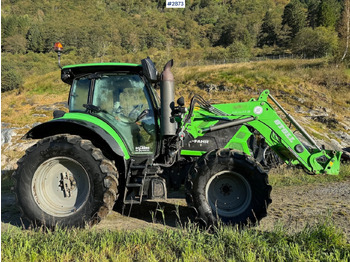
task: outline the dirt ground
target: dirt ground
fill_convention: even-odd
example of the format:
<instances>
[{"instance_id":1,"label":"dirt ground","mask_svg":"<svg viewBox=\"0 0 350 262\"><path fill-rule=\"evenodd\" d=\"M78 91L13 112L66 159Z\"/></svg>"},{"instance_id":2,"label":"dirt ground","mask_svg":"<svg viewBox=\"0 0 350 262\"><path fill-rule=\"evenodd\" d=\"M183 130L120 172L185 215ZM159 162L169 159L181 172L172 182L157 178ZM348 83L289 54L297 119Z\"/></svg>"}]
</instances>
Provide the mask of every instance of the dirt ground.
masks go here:
<instances>
[{"instance_id":1,"label":"dirt ground","mask_svg":"<svg viewBox=\"0 0 350 262\"><path fill-rule=\"evenodd\" d=\"M273 229L275 225L282 223L287 230L291 232L299 231L307 224L312 224L323 221L325 217L331 217L335 224L341 228L347 236L348 241L350 242L350 178L345 181L329 183L330 184L312 184L301 186L293 186L272 188L272 199L273 201L268 210L268 216L263 219L257 229L269 231ZM145 202L141 205L135 205L131 207L127 206L124 211L120 208L113 212L104 220L99 224L95 226L98 229L121 230L133 230L148 227L154 227L158 228L169 227L175 227L180 224L184 225L188 220L191 212L183 198L184 192L174 192L168 194L168 200L159 202L155 201L149 201ZM17 226L27 226L26 221L21 221L19 212L15 205L15 198L12 192L1 192L1 212L2 230L10 224Z\"/></svg>"}]
</instances>

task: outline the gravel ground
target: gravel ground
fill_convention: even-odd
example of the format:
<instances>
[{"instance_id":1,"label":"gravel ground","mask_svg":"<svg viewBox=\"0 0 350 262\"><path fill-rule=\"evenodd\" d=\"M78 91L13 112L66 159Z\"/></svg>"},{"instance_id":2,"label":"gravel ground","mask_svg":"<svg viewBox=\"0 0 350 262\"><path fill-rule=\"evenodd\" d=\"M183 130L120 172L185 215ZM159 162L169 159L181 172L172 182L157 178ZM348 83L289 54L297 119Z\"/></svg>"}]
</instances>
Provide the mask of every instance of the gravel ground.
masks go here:
<instances>
[{"instance_id":1,"label":"gravel ground","mask_svg":"<svg viewBox=\"0 0 350 262\"><path fill-rule=\"evenodd\" d=\"M272 190L272 199L273 201L268 210L268 216L263 219L257 228L261 230L268 231L273 229L277 225L283 224L286 229L291 232L295 232L300 230L307 224L312 224L324 221L324 218L330 216L336 225L342 229L350 242L350 179L345 181L322 184L314 184L299 186L277 187ZM183 192L169 193L169 200L160 202L152 201L145 202L140 206L134 206L130 209L126 208L123 216L121 208L114 211L104 220L95 227L99 229L122 230L132 230L147 227L152 227L161 228L165 226L172 227L176 227L179 222L183 224L187 222L190 215L190 211L186 206L185 200L181 198ZM9 224L20 226L27 223L21 221L19 212L15 205L15 198L12 192L2 192L1 197L1 211L2 229L6 228ZM181 220L177 219L181 216Z\"/></svg>"}]
</instances>

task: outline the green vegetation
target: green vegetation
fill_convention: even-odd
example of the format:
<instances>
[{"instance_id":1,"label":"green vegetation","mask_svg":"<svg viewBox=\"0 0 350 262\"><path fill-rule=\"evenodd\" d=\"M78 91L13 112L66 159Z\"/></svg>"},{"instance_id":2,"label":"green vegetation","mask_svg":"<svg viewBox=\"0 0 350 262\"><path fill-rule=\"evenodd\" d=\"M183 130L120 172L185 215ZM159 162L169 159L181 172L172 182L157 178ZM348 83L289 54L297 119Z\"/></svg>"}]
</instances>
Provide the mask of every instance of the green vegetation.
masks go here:
<instances>
[{"instance_id":1,"label":"green vegetation","mask_svg":"<svg viewBox=\"0 0 350 262\"><path fill-rule=\"evenodd\" d=\"M285 227L279 225L271 232L262 232L253 228L241 230L235 227L221 226L211 232L202 231L197 226L190 224L184 228L171 229L167 228L163 230L149 229L133 231L122 231L63 229L57 229L53 232L31 231L10 227L1 234L2 243L1 247L2 261L174 261L178 260L185 261L314 261L348 261L350 257L350 246L346 243L346 239L339 229L335 227L331 220L326 218L324 222L311 226L307 225L301 232L290 234Z\"/></svg>"},{"instance_id":2,"label":"green vegetation","mask_svg":"<svg viewBox=\"0 0 350 262\"><path fill-rule=\"evenodd\" d=\"M334 176L328 175L306 175L302 169L290 168L283 167L274 169L270 171L269 176L269 182L272 187L295 186L310 184L325 184L339 181L350 180L350 164L343 163L340 169L339 175Z\"/></svg>"},{"instance_id":3,"label":"green vegetation","mask_svg":"<svg viewBox=\"0 0 350 262\"><path fill-rule=\"evenodd\" d=\"M3 0L1 20L2 28L2 92L21 87L27 78L51 72L56 69L52 60L54 56L52 48L54 42L59 41L63 42L65 54L63 64L94 62L137 62L148 55L162 65L169 59L174 58L177 64L188 61L222 60L237 59L276 54L292 54L307 57L327 57L338 64L346 49L348 15L345 8L350 4L348 0L331 0L313 1L295 0L291 1L283 0L225 1L187 0L185 9L165 9L165 0L130 1L126 0L112 1L108 0L96 1L92 0L63 2L49 1ZM348 65L350 60L348 55L341 61Z\"/></svg>"}]
</instances>

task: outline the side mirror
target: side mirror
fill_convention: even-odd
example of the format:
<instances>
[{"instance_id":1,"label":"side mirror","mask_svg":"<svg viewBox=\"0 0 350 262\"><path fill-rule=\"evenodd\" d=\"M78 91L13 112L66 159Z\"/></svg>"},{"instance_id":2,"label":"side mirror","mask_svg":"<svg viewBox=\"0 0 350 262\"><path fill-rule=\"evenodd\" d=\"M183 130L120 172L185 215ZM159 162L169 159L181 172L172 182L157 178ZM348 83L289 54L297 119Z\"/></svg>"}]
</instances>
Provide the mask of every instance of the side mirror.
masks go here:
<instances>
[{"instance_id":1,"label":"side mirror","mask_svg":"<svg viewBox=\"0 0 350 262\"><path fill-rule=\"evenodd\" d=\"M179 99L178 97L177 104L182 107L185 105L185 101L183 96L182 95Z\"/></svg>"},{"instance_id":2,"label":"side mirror","mask_svg":"<svg viewBox=\"0 0 350 262\"><path fill-rule=\"evenodd\" d=\"M153 83L158 81L158 73L152 60L148 57L142 60L141 61L142 66L143 70L143 73L148 80Z\"/></svg>"}]
</instances>

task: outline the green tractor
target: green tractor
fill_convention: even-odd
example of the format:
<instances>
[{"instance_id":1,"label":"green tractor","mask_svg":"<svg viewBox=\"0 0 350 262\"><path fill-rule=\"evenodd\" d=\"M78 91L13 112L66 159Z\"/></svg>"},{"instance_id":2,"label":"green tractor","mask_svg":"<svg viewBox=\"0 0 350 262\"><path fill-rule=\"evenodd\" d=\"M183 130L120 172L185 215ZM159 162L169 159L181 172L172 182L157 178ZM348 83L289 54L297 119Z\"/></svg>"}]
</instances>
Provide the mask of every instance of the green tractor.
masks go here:
<instances>
[{"instance_id":1,"label":"green tractor","mask_svg":"<svg viewBox=\"0 0 350 262\"><path fill-rule=\"evenodd\" d=\"M205 226L216 224L219 220L229 224L240 224L255 223L265 216L271 200L270 195L271 190L262 154L268 145L286 164L302 166L306 172L314 174L339 174L341 153L320 148L301 126L289 115L266 89L257 99L252 98L247 102L212 105L198 95L194 95L187 109L182 97L174 104L174 78L171 70L172 60L165 65L163 72L159 74L150 58L145 58L140 64L118 63L104 63L69 65L61 68L61 80L71 86L68 100L69 112L55 111L53 120L34 127L23 137L27 139L40 139L18 162L18 168L14 174L16 199L23 216L35 225L56 226L82 226L99 222L117 205L122 206L138 204L147 199L166 199L168 190L179 190L182 184L186 189L186 201L194 213L194 220ZM313 147L305 147L274 110L273 104L283 112L288 120ZM160 99L155 89L160 85Z\"/></svg>"}]
</instances>

